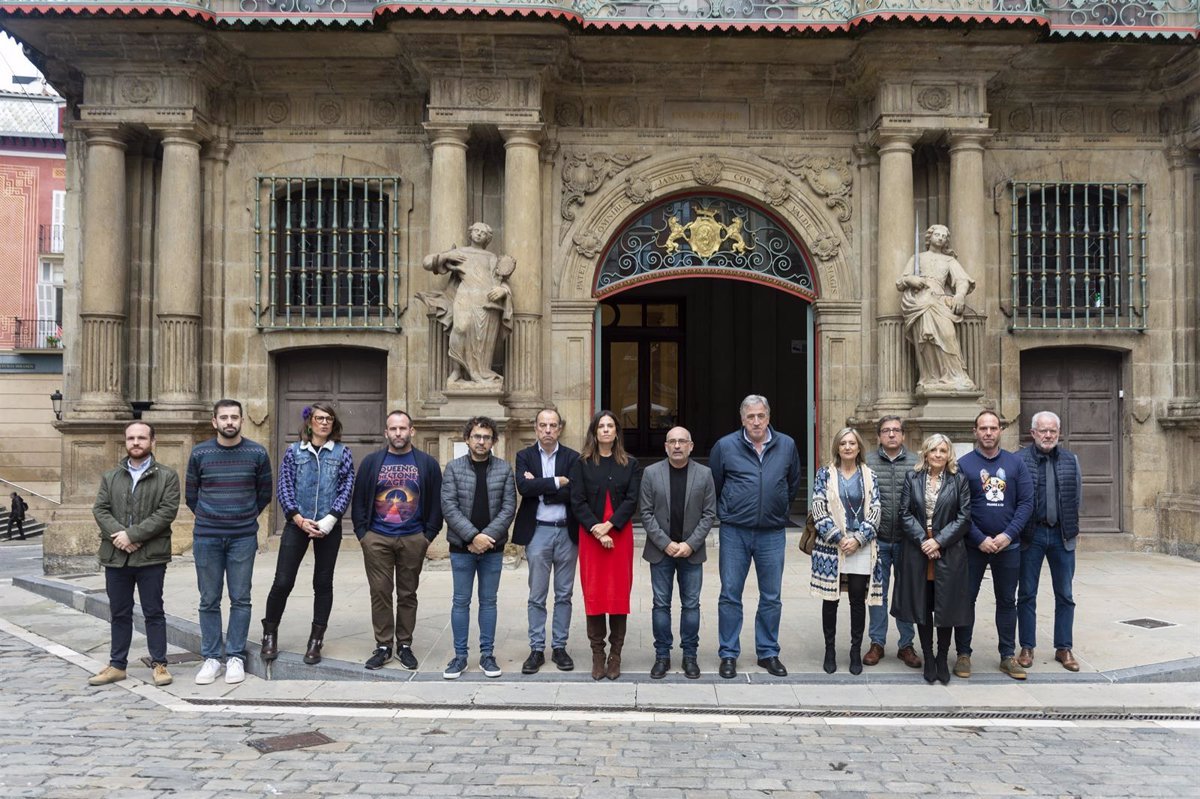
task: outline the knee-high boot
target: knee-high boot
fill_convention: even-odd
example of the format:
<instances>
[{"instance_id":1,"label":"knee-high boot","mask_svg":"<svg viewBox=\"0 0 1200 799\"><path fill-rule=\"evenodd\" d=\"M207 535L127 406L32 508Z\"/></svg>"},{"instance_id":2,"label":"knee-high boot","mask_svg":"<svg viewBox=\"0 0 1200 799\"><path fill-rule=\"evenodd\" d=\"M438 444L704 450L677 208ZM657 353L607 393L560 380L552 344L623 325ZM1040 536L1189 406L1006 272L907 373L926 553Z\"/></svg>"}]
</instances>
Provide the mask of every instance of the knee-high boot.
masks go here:
<instances>
[{"instance_id":1,"label":"knee-high boot","mask_svg":"<svg viewBox=\"0 0 1200 799\"><path fill-rule=\"evenodd\" d=\"M854 675L860 675L863 667L862 663L861 650L866 618L866 607L865 596L850 597L850 635L849 672Z\"/></svg>"},{"instance_id":2,"label":"knee-high boot","mask_svg":"<svg viewBox=\"0 0 1200 799\"><path fill-rule=\"evenodd\" d=\"M610 649L606 666L606 675L609 680L616 680L620 675L622 650L627 626L627 615L609 615L609 622L610 631L609 638Z\"/></svg>"},{"instance_id":3,"label":"knee-high boot","mask_svg":"<svg viewBox=\"0 0 1200 799\"><path fill-rule=\"evenodd\" d=\"M586 617L587 633L592 653L592 666L591 675L594 680L599 680L605 677L607 669L605 651L606 620L604 615L590 615Z\"/></svg>"},{"instance_id":4,"label":"knee-high boot","mask_svg":"<svg viewBox=\"0 0 1200 799\"><path fill-rule=\"evenodd\" d=\"M926 682L932 685L936 680L936 665L934 660L933 639L933 628L931 623L917 624L918 633L921 645L923 658L923 675Z\"/></svg>"},{"instance_id":5,"label":"knee-high boot","mask_svg":"<svg viewBox=\"0 0 1200 799\"><path fill-rule=\"evenodd\" d=\"M836 672L837 668L835 644L837 621L837 613L839 601L822 601L822 627L825 644L825 652L823 666L825 672L829 674Z\"/></svg>"}]
</instances>

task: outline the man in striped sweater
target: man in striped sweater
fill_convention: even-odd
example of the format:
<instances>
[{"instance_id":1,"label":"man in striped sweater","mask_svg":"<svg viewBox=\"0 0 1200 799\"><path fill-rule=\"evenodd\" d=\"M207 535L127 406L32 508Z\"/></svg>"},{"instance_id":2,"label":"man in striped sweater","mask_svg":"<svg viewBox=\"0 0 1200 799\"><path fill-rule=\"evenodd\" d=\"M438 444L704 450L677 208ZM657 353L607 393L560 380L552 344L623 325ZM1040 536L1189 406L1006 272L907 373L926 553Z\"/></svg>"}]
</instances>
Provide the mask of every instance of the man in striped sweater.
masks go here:
<instances>
[{"instance_id":1,"label":"man in striped sweater","mask_svg":"<svg viewBox=\"0 0 1200 799\"><path fill-rule=\"evenodd\" d=\"M241 436L242 406L237 400L221 399L214 406L212 424L218 435L192 449L187 468L186 503L195 515L193 551L200 595L199 615L203 663L195 678L196 684L212 684L224 666L226 684L243 682L246 644L251 617L251 579L257 547L258 517L272 500L272 469L265 447ZM222 642L222 588L227 581L231 601L228 626Z\"/></svg>"}]
</instances>

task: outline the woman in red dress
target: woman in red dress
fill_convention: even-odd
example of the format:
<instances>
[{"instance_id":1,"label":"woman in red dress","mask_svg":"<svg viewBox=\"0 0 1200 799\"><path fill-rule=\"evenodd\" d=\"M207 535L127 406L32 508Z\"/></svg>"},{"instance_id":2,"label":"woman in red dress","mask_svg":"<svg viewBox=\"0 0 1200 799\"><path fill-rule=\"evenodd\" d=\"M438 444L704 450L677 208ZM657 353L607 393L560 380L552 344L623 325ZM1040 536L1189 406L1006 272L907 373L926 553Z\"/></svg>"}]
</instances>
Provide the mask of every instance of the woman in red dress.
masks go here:
<instances>
[{"instance_id":1,"label":"woman in red dress","mask_svg":"<svg viewBox=\"0 0 1200 799\"><path fill-rule=\"evenodd\" d=\"M595 415L589 425L579 459L569 474L572 508L581 526L579 538L579 571L587 620L587 632L593 655L592 678L598 680L607 677L614 680L620 675L621 655L625 638L633 575L633 547L632 519L637 506L640 477L637 460L624 451L619 421L611 411L603 410ZM610 648L606 660L605 651L606 633Z\"/></svg>"}]
</instances>

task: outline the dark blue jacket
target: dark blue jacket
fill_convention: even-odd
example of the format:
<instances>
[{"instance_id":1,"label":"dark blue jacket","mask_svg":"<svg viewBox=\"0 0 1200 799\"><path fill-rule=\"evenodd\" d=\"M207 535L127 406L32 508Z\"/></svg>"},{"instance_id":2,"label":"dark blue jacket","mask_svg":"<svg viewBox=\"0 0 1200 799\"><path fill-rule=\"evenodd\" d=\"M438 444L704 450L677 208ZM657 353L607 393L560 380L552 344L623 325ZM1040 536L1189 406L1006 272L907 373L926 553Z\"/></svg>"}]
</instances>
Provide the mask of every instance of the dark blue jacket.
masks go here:
<instances>
[{"instance_id":1,"label":"dark blue jacket","mask_svg":"<svg viewBox=\"0 0 1200 799\"><path fill-rule=\"evenodd\" d=\"M1019 451L1032 478L1035 509L1026 528L1026 534L1022 540L1022 546L1027 547L1031 541L1033 528L1044 521L1044 476L1043 463L1049 461L1055 471L1056 476L1058 507L1058 523L1067 549L1074 549L1075 539L1079 532L1079 512L1082 496L1082 477L1077 455L1058 445L1049 453L1042 453L1034 443Z\"/></svg>"},{"instance_id":2,"label":"dark blue jacket","mask_svg":"<svg viewBox=\"0 0 1200 799\"><path fill-rule=\"evenodd\" d=\"M770 439L765 446L761 461L741 429L721 438L711 450L709 462L718 499L718 515L722 523L751 529L778 530L788 525L790 504L801 485L801 463L795 443L791 437L770 428Z\"/></svg>"},{"instance_id":3,"label":"dark blue jacket","mask_svg":"<svg viewBox=\"0 0 1200 799\"><path fill-rule=\"evenodd\" d=\"M441 493L442 475L440 466L434 458L414 447L412 451L420 474L421 514L425 537L430 541L436 538L442 528ZM374 514L374 494L379 474L387 449L380 449L366 456L360 465L354 485L352 504L352 520L356 537L361 540L369 530Z\"/></svg>"},{"instance_id":4,"label":"dark blue jacket","mask_svg":"<svg viewBox=\"0 0 1200 799\"><path fill-rule=\"evenodd\" d=\"M563 504L566 508L566 529L571 542L578 543L578 524L574 516L570 500L570 485L559 487L556 480L542 477L540 446L536 444L521 450L516 455L515 475L517 490L522 498L513 529L512 542L518 545L527 546L535 534L537 509L542 499L548 504ZM569 476L571 469L579 457L578 452L560 443L555 456L555 476ZM532 480L524 478L525 471L535 476Z\"/></svg>"}]
</instances>

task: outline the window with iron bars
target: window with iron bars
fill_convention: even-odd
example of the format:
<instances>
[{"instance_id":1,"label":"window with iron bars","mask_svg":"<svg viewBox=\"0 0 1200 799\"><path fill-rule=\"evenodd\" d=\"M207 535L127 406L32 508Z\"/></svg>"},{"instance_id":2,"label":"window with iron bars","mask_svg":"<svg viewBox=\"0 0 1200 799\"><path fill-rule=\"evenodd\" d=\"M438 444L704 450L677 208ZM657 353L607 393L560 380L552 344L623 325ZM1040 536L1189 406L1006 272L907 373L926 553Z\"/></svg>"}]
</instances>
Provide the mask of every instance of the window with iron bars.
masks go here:
<instances>
[{"instance_id":1,"label":"window with iron bars","mask_svg":"<svg viewBox=\"0 0 1200 799\"><path fill-rule=\"evenodd\" d=\"M259 176L256 203L256 311L259 328L326 327L399 327L399 233L397 201L400 179L396 177L327 178Z\"/></svg>"},{"instance_id":2,"label":"window with iron bars","mask_svg":"<svg viewBox=\"0 0 1200 799\"><path fill-rule=\"evenodd\" d=\"M1146 224L1145 183L1077 183L1011 182L1010 187L1011 211L1011 269L1013 312L1012 329L1123 329L1141 331L1146 327L1147 294L1146 275Z\"/></svg>"}]
</instances>

